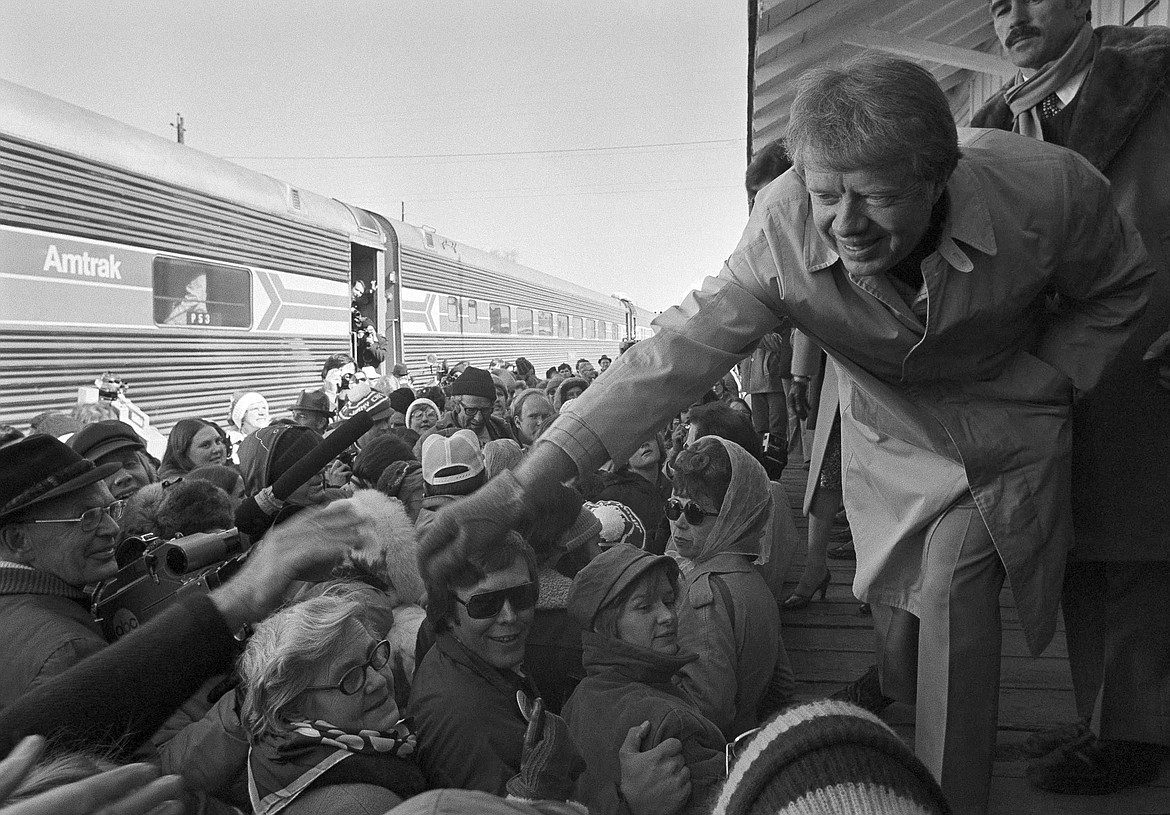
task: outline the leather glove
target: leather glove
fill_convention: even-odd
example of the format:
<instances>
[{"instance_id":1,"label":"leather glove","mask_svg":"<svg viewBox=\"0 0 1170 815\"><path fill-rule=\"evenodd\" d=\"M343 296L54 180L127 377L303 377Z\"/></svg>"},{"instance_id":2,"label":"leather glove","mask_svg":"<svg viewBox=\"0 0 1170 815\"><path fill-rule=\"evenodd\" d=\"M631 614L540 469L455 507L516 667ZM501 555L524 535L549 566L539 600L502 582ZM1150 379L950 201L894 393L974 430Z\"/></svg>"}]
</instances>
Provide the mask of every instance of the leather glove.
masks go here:
<instances>
[{"instance_id":1,"label":"leather glove","mask_svg":"<svg viewBox=\"0 0 1170 815\"><path fill-rule=\"evenodd\" d=\"M505 784L510 796L526 800L549 800L566 801L572 796L576 780L585 769L585 763L578 753L569 734L567 725L561 717L543 710L543 700L538 698L532 705L531 712L526 714L528 721L521 761L520 771Z\"/></svg>"},{"instance_id":2,"label":"leather glove","mask_svg":"<svg viewBox=\"0 0 1170 815\"><path fill-rule=\"evenodd\" d=\"M807 419L810 412L810 407L808 399L809 383L807 380L799 380L793 379L787 401L789 410L793 415L802 420Z\"/></svg>"}]
</instances>

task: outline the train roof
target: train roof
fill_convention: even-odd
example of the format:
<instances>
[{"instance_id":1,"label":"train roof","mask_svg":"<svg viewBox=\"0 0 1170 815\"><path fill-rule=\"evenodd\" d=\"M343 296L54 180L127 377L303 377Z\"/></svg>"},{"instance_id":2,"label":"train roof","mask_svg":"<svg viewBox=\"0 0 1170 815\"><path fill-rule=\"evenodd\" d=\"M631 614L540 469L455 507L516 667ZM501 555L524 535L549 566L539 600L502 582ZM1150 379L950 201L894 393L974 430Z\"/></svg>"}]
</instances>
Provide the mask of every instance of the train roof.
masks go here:
<instances>
[{"instance_id":1,"label":"train roof","mask_svg":"<svg viewBox=\"0 0 1170 815\"><path fill-rule=\"evenodd\" d=\"M0 79L0 134L212 196L285 218L301 221L350 236L351 241L371 245L383 245L385 238L377 224L361 210L227 161L12 82Z\"/></svg>"}]
</instances>

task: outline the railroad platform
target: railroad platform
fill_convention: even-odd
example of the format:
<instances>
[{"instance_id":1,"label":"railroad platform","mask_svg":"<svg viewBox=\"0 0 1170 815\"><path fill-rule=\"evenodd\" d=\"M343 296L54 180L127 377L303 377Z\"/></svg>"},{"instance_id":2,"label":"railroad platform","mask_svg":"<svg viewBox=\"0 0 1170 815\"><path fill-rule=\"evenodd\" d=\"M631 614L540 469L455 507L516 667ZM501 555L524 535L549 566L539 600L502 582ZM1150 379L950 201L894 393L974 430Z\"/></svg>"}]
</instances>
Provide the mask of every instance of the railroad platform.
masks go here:
<instances>
[{"instance_id":1,"label":"railroad platform","mask_svg":"<svg viewBox=\"0 0 1170 815\"><path fill-rule=\"evenodd\" d=\"M1026 760L1020 752L1020 743L1033 731L1076 719L1071 680L1067 663L1063 621L1058 621L1058 632L1051 645L1038 659L1029 655L1010 590L1005 586L1000 599L1004 631L997 752L990 803L991 815L1150 815L1170 813L1170 762L1165 763L1157 783L1103 796L1058 795L1034 789L1025 778ZM809 700L824 697L860 676L873 662L874 637L871 618L858 614L859 604L852 593L855 562L848 560L830 560L831 581L825 602L814 600L807 609L782 613L783 638L796 676L798 698ZM795 455L781 478L789 497L800 538L807 540L807 520L800 511L808 472ZM895 702L880 716L912 745L914 733L913 707ZM793 586L804 569L805 551L801 544L787 577Z\"/></svg>"}]
</instances>

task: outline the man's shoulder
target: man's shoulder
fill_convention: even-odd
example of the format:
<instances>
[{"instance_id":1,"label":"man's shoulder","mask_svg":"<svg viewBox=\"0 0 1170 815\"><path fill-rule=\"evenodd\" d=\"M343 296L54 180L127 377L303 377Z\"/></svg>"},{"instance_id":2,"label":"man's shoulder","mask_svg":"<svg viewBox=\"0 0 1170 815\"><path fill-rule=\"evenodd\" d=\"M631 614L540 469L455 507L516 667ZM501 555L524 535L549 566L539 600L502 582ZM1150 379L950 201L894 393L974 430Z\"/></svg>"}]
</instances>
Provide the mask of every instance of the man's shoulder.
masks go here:
<instances>
[{"instance_id":1,"label":"man's shoulder","mask_svg":"<svg viewBox=\"0 0 1170 815\"><path fill-rule=\"evenodd\" d=\"M1102 50L1110 49L1122 52L1129 52L1145 57L1161 52L1170 54L1170 28L1163 26L1146 26L1142 27L1122 26L1100 26L1094 29L1094 36Z\"/></svg>"}]
</instances>

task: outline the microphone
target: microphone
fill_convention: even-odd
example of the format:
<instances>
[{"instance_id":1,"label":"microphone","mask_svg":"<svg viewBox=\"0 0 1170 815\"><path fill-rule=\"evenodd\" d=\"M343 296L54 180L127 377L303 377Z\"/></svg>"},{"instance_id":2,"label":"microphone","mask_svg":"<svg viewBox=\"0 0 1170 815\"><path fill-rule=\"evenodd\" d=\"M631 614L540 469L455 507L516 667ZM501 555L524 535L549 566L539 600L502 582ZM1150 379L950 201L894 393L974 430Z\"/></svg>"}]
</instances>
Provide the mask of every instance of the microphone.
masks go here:
<instances>
[{"instance_id":1,"label":"microphone","mask_svg":"<svg viewBox=\"0 0 1170 815\"><path fill-rule=\"evenodd\" d=\"M255 539L268 529L272 518L279 510L284 500L321 470L333 459L352 444L373 426L373 419L368 411L361 411L341 424L321 443L280 476L272 485L254 496L243 501L235 512L236 528Z\"/></svg>"}]
</instances>

